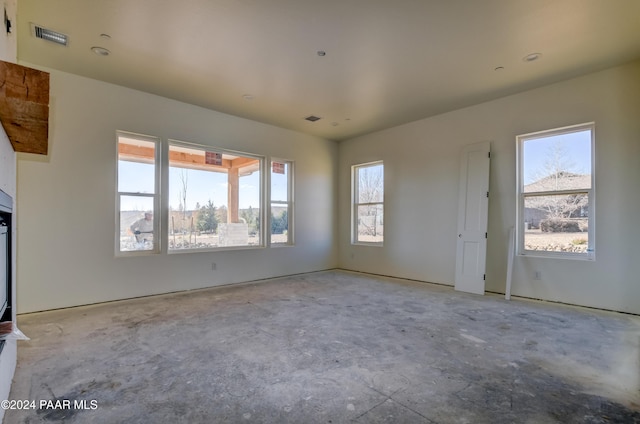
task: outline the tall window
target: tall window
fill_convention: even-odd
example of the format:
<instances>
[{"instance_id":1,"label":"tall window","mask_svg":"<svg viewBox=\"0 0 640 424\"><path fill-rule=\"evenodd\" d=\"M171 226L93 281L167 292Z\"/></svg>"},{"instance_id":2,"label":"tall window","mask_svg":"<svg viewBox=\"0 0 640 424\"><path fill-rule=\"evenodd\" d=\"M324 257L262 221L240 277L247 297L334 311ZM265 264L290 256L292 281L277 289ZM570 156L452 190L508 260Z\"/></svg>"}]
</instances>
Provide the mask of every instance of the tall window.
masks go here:
<instances>
[{"instance_id":1,"label":"tall window","mask_svg":"<svg viewBox=\"0 0 640 424\"><path fill-rule=\"evenodd\" d=\"M558 256L594 259L594 201L595 197L593 156L594 146L594 124L590 123L580 125L518 136L518 231L519 254L531 254L546 256Z\"/></svg>"},{"instance_id":2,"label":"tall window","mask_svg":"<svg viewBox=\"0 0 640 424\"><path fill-rule=\"evenodd\" d=\"M117 201L117 227L119 231L116 249L119 254L126 252L146 251L159 252L158 222L159 198L159 140L153 137L117 132L118 142Z\"/></svg>"},{"instance_id":3,"label":"tall window","mask_svg":"<svg viewBox=\"0 0 640 424\"><path fill-rule=\"evenodd\" d=\"M245 246L263 246L261 222L263 222L262 203L262 172L264 160L257 156L172 141L169 146L169 192L168 251L198 250L222 247Z\"/></svg>"},{"instance_id":4,"label":"tall window","mask_svg":"<svg viewBox=\"0 0 640 424\"><path fill-rule=\"evenodd\" d=\"M270 179L271 184L270 191L270 241L271 245L282 245L293 244L293 173L292 171L293 165L290 161L276 160L272 160Z\"/></svg>"},{"instance_id":5,"label":"tall window","mask_svg":"<svg viewBox=\"0 0 640 424\"><path fill-rule=\"evenodd\" d=\"M352 228L352 242L358 244L375 244L382 245L384 236L384 169L382 161L352 166L353 195Z\"/></svg>"}]
</instances>

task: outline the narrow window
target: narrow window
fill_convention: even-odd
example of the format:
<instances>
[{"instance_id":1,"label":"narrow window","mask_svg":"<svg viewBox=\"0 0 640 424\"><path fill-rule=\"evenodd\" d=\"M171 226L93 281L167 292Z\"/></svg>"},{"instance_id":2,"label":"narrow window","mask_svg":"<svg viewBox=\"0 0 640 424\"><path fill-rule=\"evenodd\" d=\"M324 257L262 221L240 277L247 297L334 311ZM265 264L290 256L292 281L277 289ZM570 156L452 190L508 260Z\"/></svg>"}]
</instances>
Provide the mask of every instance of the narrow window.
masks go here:
<instances>
[{"instance_id":1,"label":"narrow window","mask_svg":"<svg viewBox=\"0 0 640 424\"><path fill-rule=\"evenodd\" d=\"M384 236L384 170L382 161L352 166L353 194L352 196L353 200L352 242L356 244L373 244L382 245Z\"/></svg>"},{"instance_id":2,"label":"narrow window","mask_svg":"<svg viewBox=\"0 0 640 424\"><path fill-rule=\"evenodd\" d=\"M291 161L277 160L272 160L271 165L270 184L271 182L270 193L270 241L271 245L293 245L293 165Z\"/></svg>"},{"instance_id":3,"label":"narrow window","mask_svg":"<svg viewBox=\"0 0 640 424\"><path fill-rule=\"evenodd\" d=\"M158 224L159 192L159 140L153 137L117 132L118 148L117 195L117 211L116 218L118 231L116 247L117 253L122 254L126 252L159 252Z\"/></svg>"},{"instance_id":4,"label":"narrow window","mask_svg":"<svg viewBox=\"0 0 640 424\"><path fill-rule=\"evenodd\" d=\"M593 160L594 142L594 125L590 123L581 125L517 136L519 161L518 182L518 232L519 253L523 255L553 256L594 259L594 201L595 197Z\"/></svg>"},{"instance_id":5,"label":"narrow window","mask_svg":"<svg viewBox=\"0 0 640 424\"><path fill-rule=\"evenodd\" d=\"M245 246L262 246L262 224L264 220L261 206L262 202L262 173L264 160L257 156L172 141L169 146L169 197L168 248L169 252Z\"/></svg>"}]
</instances>

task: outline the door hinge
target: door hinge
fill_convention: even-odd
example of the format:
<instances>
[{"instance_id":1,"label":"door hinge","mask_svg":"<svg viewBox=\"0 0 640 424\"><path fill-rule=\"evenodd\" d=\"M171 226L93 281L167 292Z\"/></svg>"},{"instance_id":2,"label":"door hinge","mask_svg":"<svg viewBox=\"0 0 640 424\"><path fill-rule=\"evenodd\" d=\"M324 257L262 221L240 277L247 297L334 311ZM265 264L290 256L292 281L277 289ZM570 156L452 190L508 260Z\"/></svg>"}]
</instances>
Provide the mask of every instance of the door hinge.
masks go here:
<instances>
[{"instance_id":1,"label":"door hinge","mask_svg":"<svg viewBox=\"0 0 640 424\"><path fill-rule=\"evenodd\" d=\"M488 233L486 231L485 233L485 239L489 238L488 237Z\"/></svg>"},{"instance_id":2,"label":"door hinge","mask_svg":"<svg viewBox=\"0 0 640 424\"><path fill-rule=\"evenodd\" d=\"M483 274L483 280L486 281L486 274Z\"/></svg>"},{"instance_id":3,"label":"door hinge","mask_svg":"<svg viewBox=\"0 0 640 424\"><path fill-rule=\"evenodd\" d=\"M492 157L491 156L491 152L488 152L488 158Z\"/></svg>"},{"instance_id":4,"label":"door hinge","mask_svg":"<svg viewBox=\"0 0 640 424\"><path fill-rule=\"evenodd\" d=\"M489 195L489 191L486 192L486 196L488 199Z\"/></svg>"}]
</instances>

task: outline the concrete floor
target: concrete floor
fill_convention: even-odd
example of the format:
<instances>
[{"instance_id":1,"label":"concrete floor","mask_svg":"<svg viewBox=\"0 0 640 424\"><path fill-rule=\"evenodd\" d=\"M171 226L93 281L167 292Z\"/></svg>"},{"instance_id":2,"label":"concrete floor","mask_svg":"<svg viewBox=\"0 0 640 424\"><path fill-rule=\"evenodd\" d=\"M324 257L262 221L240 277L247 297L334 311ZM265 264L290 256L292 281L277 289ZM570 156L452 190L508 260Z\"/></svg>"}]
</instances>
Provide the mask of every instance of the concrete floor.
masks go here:
<instances>
[{"instance_id":1,"label":"concrete floor","mask_svg":"<svg viewBox=\"0 0 640 424\"><path fill-rule=\"evenodd\" d=\"M218 288L19 316L18 326L32 340L19 342L19 360L10 399L87 401L87 409L54 409L8 410L5 423L310 423L640 423L640 317L524 300L506 301L498 295L477 296L458 293L446 287L337 271L327 271L232 287Z\"/></svg>"}]
</instances>

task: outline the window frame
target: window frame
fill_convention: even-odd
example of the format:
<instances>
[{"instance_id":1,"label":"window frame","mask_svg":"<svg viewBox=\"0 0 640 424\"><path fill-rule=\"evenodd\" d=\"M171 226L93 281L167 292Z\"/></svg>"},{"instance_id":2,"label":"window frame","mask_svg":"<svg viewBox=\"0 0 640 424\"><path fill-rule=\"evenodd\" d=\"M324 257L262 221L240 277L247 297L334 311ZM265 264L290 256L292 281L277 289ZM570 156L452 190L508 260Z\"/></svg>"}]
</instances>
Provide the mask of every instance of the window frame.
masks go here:
<instances>
[{"instance_id":1,"label":"window frame","mask_svg":"<svg viewBox=\"0 0 640 424\"><path fill-rule=\"evenodd\" d=\"M359 240L358 225L358 208L361 206L382 206L382 210L383 222L384 220L385 211L384 200L385 195L384 180L384 160L379 160L357 164L351 166L351 190L352 194L351 203L351 245L360 245L382 247L384 244L384 229L381 241L365 241ZM378 202L359 203L359 173L361 169L382 165L382 200Z\"/></svg>"},{"instance_id":2,"label":"window frame","mask_svg":"<svg viewBox=\"0 0 640 424\"><path fill-rule=\"evenodd\" d=\"M162 219L160 200L161 202L161 183L160 185L161 171L162 143L159 137L118 130L116 132L116 178L115 185L116 197L115 206L116 210L115 219L116 238L114 247L116 256L130 256L153 255L161 253L162 237L160 229L160 223ZM145 142L150 142L154 144L154 192L151 194L147 193L119 191L120 174L119 170L120 152L120 138L126 138L138 140ZM153 248L145 250L121 250L121 209L121 196L153 198Z\"/></svg>"},{"instance_id":3,"label":"window frame","mask_svg":"<svg viewBox=\"0 0 640 424\"><path fill-rule=\"evenodd\" d=\"M517 207L516 230L517 254L521 256L586 260L595 260L595 198L595 122L590 122L569 126L519 135L516 137L517 159L516 183ZM590 188L584 189L545 190L525 193L524 186L524 143L533 140L574 133L583 131L590 131ZM587 248L586 252L565 252L534 250L528 250L525 246L525 200L530 197L551 196L572 195L574 194L586 194L588 199L588 209Z\"/></svg>"},{"instance_id":4,"label":"window frame","mask_svg":"<svg viewBox=\"0 0 640 424\"><path fill-rule=\"evenodd\" d=\"M295 242L294 214L295 212L294 208L295 204L294 187L295 178L294 176L295 168L293 160L271 157L269 161L270 166L269 173L267 201L267 221L268 246L279 247L293 246ZM273 235L271 231L272 225L272 208L273 204L282 205L286 205L287 209L287 241L283 243L273 243L272 238ZM273 163L283 163L288 167L287 180L287 200L272 200L272 187Z\"/></svg>"},{"instance_id":5,"label":"window frame","mask_svg":"<svg viewBox=\"0 0 640 424\"><path fill-rule=\"evenodd\" d=\"M257 245L253 244L230 246L216 246L200 248L170 249L169 245L170 229L171 224L169 221L170 213L167 212L166 234L161 235L167 239L167 254L183 254L203 252L211 252L229 250L261 249L267 246L267 238L265 229L267 222L265 214L266 202L266 182L265 171L266 158L265 156L207 145L183 141L175 139L167 139L167 159L166 167L167 177L170 173L171 165L170 151L172 146L182 147L195 150L201 150L205 152L218 153L222 155L228 155L255 159L259 161L259 193L258 207L260 208L258 216L259 224L258 236L260 241ZM170 183L167 178L166 190L162 193L166 200L167 211L169 210L170 200Z\"/></svg>"}]
</instances>

